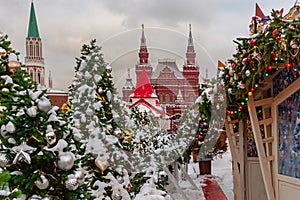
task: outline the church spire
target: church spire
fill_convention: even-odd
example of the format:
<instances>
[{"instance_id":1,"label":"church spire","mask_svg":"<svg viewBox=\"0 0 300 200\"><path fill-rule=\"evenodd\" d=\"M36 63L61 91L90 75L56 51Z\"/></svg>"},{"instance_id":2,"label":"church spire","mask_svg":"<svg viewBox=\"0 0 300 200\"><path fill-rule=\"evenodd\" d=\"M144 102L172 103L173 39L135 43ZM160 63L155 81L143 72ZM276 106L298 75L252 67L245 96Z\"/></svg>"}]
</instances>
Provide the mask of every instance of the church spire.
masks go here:
<instances>
[{"instance_id":1,"label":"church spire","mask_svg":"<svg viewBox=\"0 0 300 200\"><path fill-rule=\"evenodd\" d=\"M39 86L45 87L46 86L45 81L46 77L45 76L45 67L44 60L42 52L42 41L39 35L38 27L37 22L35 10L33 0L31 3L30 15L29 19L28 32L26 39L26 52L25 61L26 69L30 76L32 80L36 82Z\"/></svg>"},{"instance_id":2,"label":"church spire","mask_svg":"<svg viewBox=\"0 0 300 200\"><path fill-rule=\"evenodd\" d=\"M194 48L192 33L191 23L189 26L189 34L188 43L186 55L187 63L187 65L195 65L195 60L196 54Z\"/></svg>"},{"instance_id":3,"label":"church spire","mask_svg":"<svg viewBox=\"0 0 300 200\"><path fill-rule=\"evenodd\" d=\"M188 42L188 46L194 46L193 43L192 32L192 28L190 23L189 26L189 35Z\"/></svg>"},{"instance_id":4,"label":"church spire","mask_svg":"<svg viewBox=\"0 0 300 200\"><path fill-rule=\"evenodd\" d=\"M29 21L28 32L27 37L30 38L38 38L40 37L39 34L37 22L36 18L34 4L32 0L31 4L30 17Z\"/></svg>"},{"instance_id":5,"label":"church spire","mask_svg":"<svg viewBox=\"0 0 300 200\"><path fill-rule=\"evenodd\" d=\"M139 53L139 64L142 65L148 65L148 58L149 54L148 53L146 44L146 40L144 32L144 24L142 24L142 30L141 43Z\"/></svg>"},{"instance_id":6,"label":"church spire","mask_svg":"<svg viewBox=\"0 0 300 200\"><path fill-rule=\"evenodd\" d=\"M128 68L128 78L127 76L125 84L122 89L123 97L122 96L123 101L129 102L130 98L130 96L134 91L135 88L132 82L132 78L130 76L130 68Z\"/></svg>"},{"instance_id":7,"label":"church spire","mask_svg":"<svg viewBox=\"0 0 300 200\"><path fill-rule=\"evenodd\" d=\"M142 24L142 33L141 42L141 46L146 46L146 39L144 33L144 24Z\"/></svg>"},{"instance_id":8,"label":"church spire","mask_svg":"<svg viewBox=\"0 0 300 200\"><path fill-rule=\"evenodd\" d=\"M49 72L49 76L48 80L49 78L48 82L49 81L48 85L49 84L48 86L50 90L51 89L53 88L52 76L51 75L51 69Z\"/></svg>"}]
</instances>

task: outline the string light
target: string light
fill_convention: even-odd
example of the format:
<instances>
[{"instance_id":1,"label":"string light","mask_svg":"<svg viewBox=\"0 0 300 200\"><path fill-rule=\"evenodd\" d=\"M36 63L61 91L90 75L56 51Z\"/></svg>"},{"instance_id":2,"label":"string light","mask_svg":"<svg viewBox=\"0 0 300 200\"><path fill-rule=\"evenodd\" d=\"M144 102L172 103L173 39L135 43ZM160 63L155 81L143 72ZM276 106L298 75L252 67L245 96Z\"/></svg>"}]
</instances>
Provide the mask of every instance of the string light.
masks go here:
<instances>
[{"instance_id":1,"label":"string light","mask_svg":"<svg viewBox=\"0 0 300 200\"><path fill-rule=\"evenodd\" d=\"M270 64L267 68L270 72L273 68Z\"/></svg>"}]
</instances>

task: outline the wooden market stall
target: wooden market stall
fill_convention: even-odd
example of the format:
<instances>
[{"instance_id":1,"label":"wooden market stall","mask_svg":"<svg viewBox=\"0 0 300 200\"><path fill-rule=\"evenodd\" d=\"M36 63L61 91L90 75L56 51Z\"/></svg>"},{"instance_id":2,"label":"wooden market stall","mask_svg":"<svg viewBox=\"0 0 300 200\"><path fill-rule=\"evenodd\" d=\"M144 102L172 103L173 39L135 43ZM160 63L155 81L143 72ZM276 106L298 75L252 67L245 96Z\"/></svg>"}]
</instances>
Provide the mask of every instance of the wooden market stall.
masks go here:
<instances>
[{"instance_id":1,"label":"wooden market stall","mask_svg":"<svg viewBox=\"0 0 300 200\"><path fill-rule=\"evenodd\" d=\"M300 10L297 1L288 14L283 17L276 11L268 21L258 18L254 19L257 30L251 38L239 40L237 53L227 67L223 68L226 90L229 97L228 115L225 124L226 131L232 155L234 182L234 195L236 200L276 200L293 200L300 199L300 80L299 46L300 42L300 25L297 14ZM259 25L263 27L259 30Z\"/></svg>"}]
</instances>

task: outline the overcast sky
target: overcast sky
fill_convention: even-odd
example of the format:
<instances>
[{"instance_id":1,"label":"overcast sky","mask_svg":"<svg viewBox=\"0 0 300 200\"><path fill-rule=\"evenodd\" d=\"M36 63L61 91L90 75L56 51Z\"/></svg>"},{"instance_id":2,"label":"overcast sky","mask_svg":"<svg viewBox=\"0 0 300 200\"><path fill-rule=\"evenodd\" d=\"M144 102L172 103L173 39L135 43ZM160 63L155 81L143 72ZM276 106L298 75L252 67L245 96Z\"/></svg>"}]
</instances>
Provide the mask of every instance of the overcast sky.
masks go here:
<instances>
[{"instance_id":1,"label":"overcast sky","mask_svg":"<svg viewBox=\"0 0 300 200\"><path fill-rule=\"evenodd\" d=\"M248 36L251 18L255 12L255 3L258 3L265 15L269 15L272 9L279 10L284 7L284 16L294 4L296 0L174 0L43 0L34 1L40 36L43 43L43 56L45 60L46 74L51 70L54 88L66 90L70 84L74 75L75 57L79 57L81 46L95 38L103 50L105 60L112 66L114 79L117 87L122 86L127 75L127 69L131 68L131 76L134 77L134 66L138 59L138 49L140 44L141 24L145 23L145 32L152 65L155 69L158 58L175 58L180 67L183 63L187 46L188 26L192 23L192 31L197 55L196 59L201 69L201 76L205 76L205 68L209 69L209 77L214 75L218 60L225 61L231 57L235 50L235 46L232 41L236 38ZM31 0L1 0L0 13L0 31L8 35L14 49L21 53L20 60L24 62L25 40L27 34Z\"/></svg>"}]
</instances>

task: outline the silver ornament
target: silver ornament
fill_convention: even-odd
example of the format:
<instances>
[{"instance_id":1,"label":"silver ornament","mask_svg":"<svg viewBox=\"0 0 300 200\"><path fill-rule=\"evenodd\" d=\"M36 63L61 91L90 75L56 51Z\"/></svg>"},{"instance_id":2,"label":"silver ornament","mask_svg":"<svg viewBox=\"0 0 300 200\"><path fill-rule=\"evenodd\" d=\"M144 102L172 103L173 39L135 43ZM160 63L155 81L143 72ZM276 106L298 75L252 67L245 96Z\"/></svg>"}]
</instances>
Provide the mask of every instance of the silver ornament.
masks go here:
<instances>
[{"instance_id":1,"label":"silver ornament","mask_svg":"<svg viewBox=\"0 0 300 200\"><path fill-rule=\"evenodd\" d=\"M58 163L57 163L59 168L65 171L67 171L71 169L73 167L74 163L74 154L70 152L60 152L59 157Z\"/></svg>"},{"instance_id":2,"label":"silver ornament","mask_svg":"<svg viewBox=\"0 0 300 200\"><path fill-rule=\"evenodd\" d=\"M45 196L45 198L44 196L42 200L51 200L51 197L49 196Z\"/></svg>"},{"instance_id":3,"label":"silver ornament","mask_svg":"<svg viewBox=\"0 0 300 200\"><path fill-rule=\"evenodd\" d=\"M84 179L84 172L82 171L76 171L75 174L75 178L79 179L81 179L79 180Z\"/></svg>"},{"instance_id":4,"label":"silver ornament","mask_svg":"<svg viewBox=\"0 0 300 200\"><path fill-rule=\"evenodd\" d=\"M15 125L10 121L10 123L9 121L7 125L6 126L6 131L9 133L14 133L16 129Z\"/></svg>"},{"instance_id":5,"label":"silver ornament","mask_svg":"<svg viewBox=\"0 0 300 200\"><path fill-rule=\"evenodd\" d=\"M42 200L42 197L37 195L34 195L29 198L27 199L30 200Z\"/></svg>"},{"instance_id":6,"label":"silver ornament","mask_svg":"<svg viewBox=\"0 0 300 200\"><path fill-rule=\"evenodd\" d=\"M107 72L110 73L112 72L112 67L108 65L106 67Z\"/></svg>"},{"instance_id":7,"label":"silver ornament","mask_svg":"<svg viewBox=\"0 0 300 200\"><path fill-rule=\"evenodd\" d=\"M41 180L40 182L40 180L36 181L36 185L39 189L43 190L47 188L49 185L49 180L43 175L40 176Z\"/></svg>"},{"instance_id":8,"label":"silver ornament","mask_svg":"<svg viewBox=\"0 0 300 200\"><path fill-rule=\"evenodd\" d=\"M248 70L247 71L246 69L245 74L248 78L251 74L252 73Z\"/></svg>"},{"instance_id":9,"label":"silver ornament","mask_svg":"<svg viewBox=\"0 0 300 200\"><path fill-rule=\"evenodd\" d=\"M7 141L11 144L16 144L16 140L13 138L8 138L8 140Z\"/></svg>"},{"instance_id":10,"label":"silver ornament","mask_svg":"<svg viewBox=\"0 0 300 200\"><path fill-rule=\"evenodd\" d=\"M68 190L75 190L77 189L79 185L76 177L72 174L67 176L67 180L65 181L65 185Z\"/></svg>"},{"instance_id":11,"label":"silver ornament","mask_svg":"<svg viewBox=\"0 0 300 200\"><path fill-rule=\"evenodd\" d=\"M5 139L7 139L11 136L7 133L6 129L6 126L4 125L2 125L1 128L1 136Z\"/></svg>"},{"instance_id":12,"label":"silver ornament","mask_svg":"<svg viewBox=\"0 0 300 200\"><path fill-rule=\"evenodd\" d=\"M21 145L13 147L12 149L11 147L12 152L16 154L16 155L13 161L13 164L15 164L19 161L24 160L26 163L31 164L31 159L30 154L36 150L37 149L28 145L27 145L24 141Z\"/></svg>"},{"instance_id":13,"label":"silver ornament","mask_svg":"<svg viewBox=\"0 0 300 200\"><path fill-rule=\"evenodd\" d=\"M83 137L84 136L80 133L74 133L73 135L73 139L76 141L81 141Z\"/></svg>"},{"instance_id":14,"label":"silver ornament","mask_svg":"<svg viewBox=\"0 0 300 200\"><path fill-rule=\"evenodd\" d=\"M4 153L0 153L0 166L1 168L6 167L9 165L9 159L8 159L6 154Z\"/></svg>"},{"instance_id":15,"label":"silver ornament","mask_svg":"<svg viewBox=\"0 0 300 200\"><path fill-rule=\"evenodd\" d=\"M114 194L112 198L114 200L121 200L122 198L122 196L118 194Z\"/></svg>"},{"instance_id":16,"label":"silver ornament","mask_svg":"<svg viewBox=\"0 0 300 200\"><path fill-rule=\"evenodd\" d=\"M37 113L37 107L35 106L31 106L33 107L28 108L26 112L29 116L33 118L36 117Z\"/></svg>"},{"instance_id":17,"label":"silver ornament","mask_svg":"<svg viewBox=\"0 0 300 200\"><path fill-rule=\"evenodd\" d=\"M52 145L56 143L56 136L54 132L47 132L49 133L45 133L47 134L45 135L47 143L51 146Z\"/></svg>"},{"instance_id":18,"label":"silver ornament","mask_svg":"<svg viewBox=\"0 0 300 200\"><path fill-rule=\"evenodd\" d=\"M107 93L106 94L109 101L112 101L113 97L113 93L112 95L111 91L107 91Z\"/></svg>"},{"instance_id":19,"label":"silver ornament","mask_svg":"<svg viewBox=\"0 0 300 200\"><path fill-rule=\"evenodd\" d=\"M48 112L51 108L51 104L49 100L50 99L48 99L44 97L42 98L38 101L38 106L39 110L43 111L44 112Z\"/></svg>"}]
</instances>

